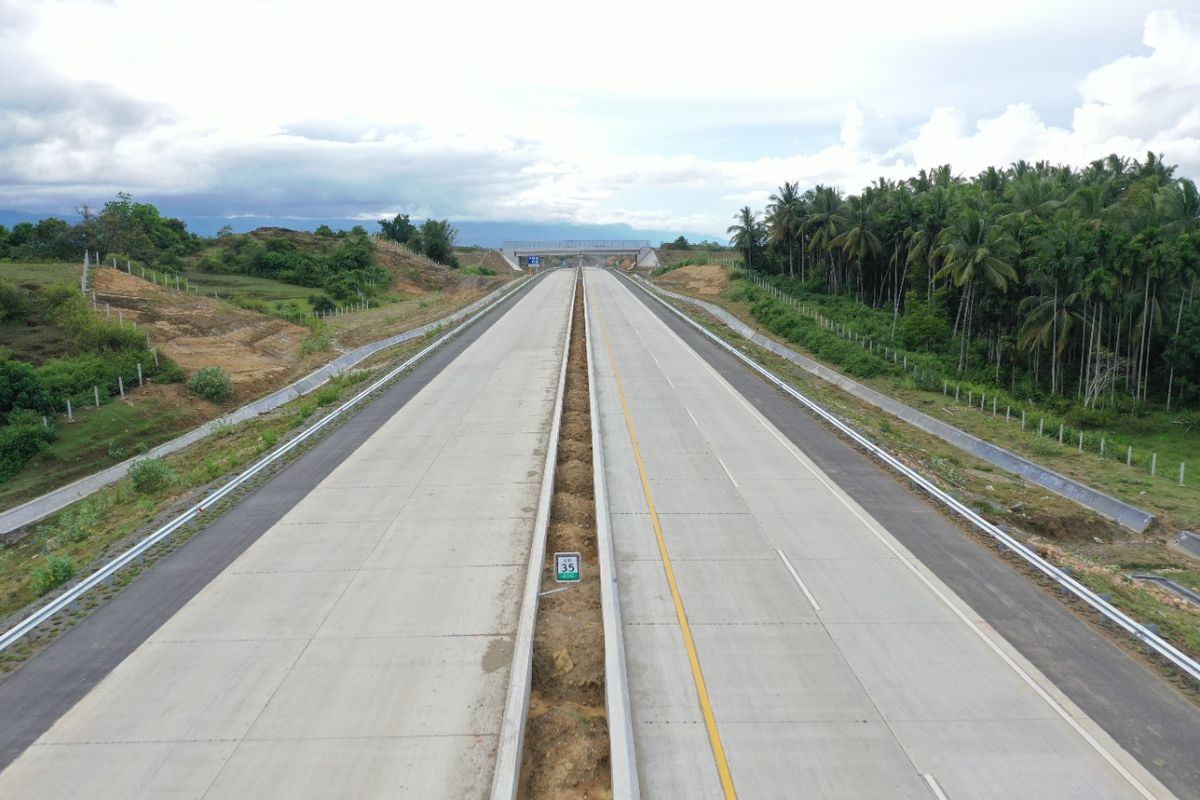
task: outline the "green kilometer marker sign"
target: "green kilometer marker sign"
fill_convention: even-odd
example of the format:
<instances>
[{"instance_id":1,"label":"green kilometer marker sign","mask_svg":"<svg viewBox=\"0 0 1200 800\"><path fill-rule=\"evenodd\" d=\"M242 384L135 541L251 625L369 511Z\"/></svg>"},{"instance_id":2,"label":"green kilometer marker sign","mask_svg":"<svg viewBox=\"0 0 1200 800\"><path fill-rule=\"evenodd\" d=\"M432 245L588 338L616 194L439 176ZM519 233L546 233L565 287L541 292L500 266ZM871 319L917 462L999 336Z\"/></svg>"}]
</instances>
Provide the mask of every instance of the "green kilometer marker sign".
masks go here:
<instances>
[{"instance_id":1,"label":"green kilometer marker sign","mask_svg":"<svg viewBox=\"0 0 1200 800\"><path fill-rule=\"evenodd\" d=\"M581 578L581 557L579 553L565 553L555 552L554 558L556 577L556 582L561 583L579 582Z\"/></svg>"}]
</instances>

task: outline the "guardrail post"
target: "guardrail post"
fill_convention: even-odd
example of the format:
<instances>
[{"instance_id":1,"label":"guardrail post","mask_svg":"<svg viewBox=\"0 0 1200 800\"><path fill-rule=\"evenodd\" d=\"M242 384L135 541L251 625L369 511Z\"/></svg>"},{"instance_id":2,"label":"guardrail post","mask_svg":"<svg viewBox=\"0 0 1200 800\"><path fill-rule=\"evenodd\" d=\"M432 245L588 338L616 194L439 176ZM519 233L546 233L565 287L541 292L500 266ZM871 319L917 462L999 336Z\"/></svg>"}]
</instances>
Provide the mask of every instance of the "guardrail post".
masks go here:
<instances>
[{"instance_id":1,"label":"guardrail post","mask_svg":"<svg viewBox=\"0 0 1200 800\"><path fill-rule=\"evenodd\" d=\"M1179 470L1179 485L1184 487L1185 466L1185 462L1181 462Z\"/></svg>"},{"instance_id":2,"label":"guardrail post","mask_svg":"<svg viewBox=\"0 0 1200 800\"><path fill-rule=\"evenodd\" d=\"M1105 448L1106 442L1104 436L1102 436L1100 442L1100 453L1103 458L1105 452Z\"/></svg>"},{"instance_id":3,"label":"guardrail post","mask_svg":"<svg viewBox=\"0 0 1200 800\"><path fill-rule=\"evenodd\" d=\"M1006 406L1006 423L1007 423L1011 421L1011 406Z\"/></svg>"},{"instance_id":4,"label":"guardrail post","mask_svg":"<svg viewBox=\"0 0 1200 800\"><path fill-rule=\"evenodd\" d=\"M1064 424L1060 422L1058 436L1058 440L1061 445L1063 443L1064 431Z\"/></svg>"},{"instance_id":5,"label":"guardrail post","mask_svg":"<svg viewBox=\"0 0 1200 800\"><path fill-rule=\"evenodd\" d=\"M66 401L68 420L69 422L73 422L73 412L71 402L69 398Z\"/></svg>"},{"instance_id":6,"label":"guardrail post","mask_svg":"<svg viewBox=\"0 0 1200 800\"><path fill-rule=\"evenodd\" d=\"M1150 473L1151 477L1154 477L1156 473L1156 468L1157 454L1156 452L1152 454Z\"/></svg>"},{"instance_id":7,"label":"guardrail post","mask_svg":"<svg viewBox=\"0 0 1200 800\"><path fill-rule=\"evenodd\" d=\"M96 409L100 407L100 400L99 396L98 387L94 385L94 396Z\"/></svg>"},{"instance_id":8,"label":"guardrail post","mask_svg":"<svg viewBox=\"0 0 1200 800\"><path fill-rule=\"evenodd\" d=\"M1044 418L1039 418L1038 435L1040 438L1043 434L1044 428Z\"/></svg>"},{"instance_id":9,"label":"guardrail post","mask_svg":"<svg viewBox=\"0 0 1200 800\"><path fill-rule=\"evenodd\" d=\"M125 392L123 384L123 378L120 376L118 376L118 384L120 396L123 398L125 397Z\"/></svg>"},{"instance_id":10,"label":"guardrail post","mask_svg":"<svg viewBox=\"0 0 1200 800\"><path fill-rule=\"evenodd\" d=\"M1127 446L1127 467L1130 467L1132 464L1132 446Z\"/></svg>"},{"instance_id":11,"label":"guardrail post","mask_svg":"<svg viewBox=\"0 0 1200 800\"><path fill-rule=\"evenodd\" d=\"M1023 409L1021 412L1021 429L1025 431L1026 423L1026 413Z\"/></svg>"},{"instance_id":12,"label":"guardrail post","mask_svg":"<svg viewBox=\"0 0 1200 800\"><path fill-rule=\"evenodd\" d=\"M1079 452L1083 452L1084 438L1084 434L1081 430L1079 433L1079 441L1078 448Z\"/></svg>"},{"instance_id":13,"label":"guardrail post","mask_svg":"<svg viewBox=\"0 0 1200 800\"><path fill-rule=\"evenodd\" d=\"M995 416L997 415L997 401L995 397L992 397L992 415Z\"/></svg>"},{"instance_id":14,"label":"guardrail post","mask_svg":"<svg viewBox=\"0 0 1200 800\"><path fill-rule=\"evenodd\" d=\"M968 405L972 406L973 408L973 390L969 390L968 395Z\"/></svg>"}]
</instances>

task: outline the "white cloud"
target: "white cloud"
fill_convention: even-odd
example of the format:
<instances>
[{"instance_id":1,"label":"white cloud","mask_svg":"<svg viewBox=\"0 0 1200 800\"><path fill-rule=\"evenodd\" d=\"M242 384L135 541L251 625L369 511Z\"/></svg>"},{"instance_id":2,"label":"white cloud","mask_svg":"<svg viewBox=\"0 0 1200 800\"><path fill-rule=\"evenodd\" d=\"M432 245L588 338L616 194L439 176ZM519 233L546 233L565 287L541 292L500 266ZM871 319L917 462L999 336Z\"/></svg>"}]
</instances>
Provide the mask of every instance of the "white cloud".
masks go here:
<instances>
[{"instance_id":1,"label":"white cloud","mask_svg":"<svg viewBox=\"0 0 1200 800\"><path fill-rule=\"evenodd\" d=\"M1187 175L1200 175L1200 13L1148 11L1144 0L1114 2L1017 0L968 8L956 0L783 6L755 0L734 8L706 0L686 8L617 0L581 30L561 3L437 5L247 1L79 0L0 2L0 207L72 206L125 188L143 196L177 198L199 212L351 217L391 210L465 218L614 222L722 232L736 205L760 206L783 180L835 184L853 192L880 176L899 178L947 162L961 175L1022 159L1082 164L1113 151L1132 157L1161 151ZM1123 38L1132 19L1144 21L1143 54ZM740 50L734 42L753 31L753 48ZM853 30L856 49L847 37L812 32ZM1067 98L1059 107L1039 104L1049 96Z\"/></svg>"}]
</instances>

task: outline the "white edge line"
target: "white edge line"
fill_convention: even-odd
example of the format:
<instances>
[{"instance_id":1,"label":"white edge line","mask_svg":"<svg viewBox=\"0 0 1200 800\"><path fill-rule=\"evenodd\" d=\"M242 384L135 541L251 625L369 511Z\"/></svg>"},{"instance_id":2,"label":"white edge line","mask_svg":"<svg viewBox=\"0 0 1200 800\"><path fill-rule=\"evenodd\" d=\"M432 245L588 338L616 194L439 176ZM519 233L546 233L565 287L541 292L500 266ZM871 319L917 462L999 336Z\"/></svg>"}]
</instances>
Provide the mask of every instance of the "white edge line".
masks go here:
<instances>
[{"instance_id":1,"label":"white edge line","mask_svg":"<svg viewBox=\"0 0 1200 800\"><path fill-rule=\"evenodd\" d=\"M597 374L592 343L593 327L587 323L585 340L587 357L593 452L593 474L596 528L601 584L601 603L605 648L605 699L609 730L611 784L613 800L639 800L640 792L619 596L619 577L616 566L605 475L605 465L598 397ZM590 322L590 306L587 293L588 280L584 271L584 320Z\"/></svg>"},{"instance_id":2,"label":"white edge line","mask_svg":"<svg viewBox=\"0 0 1200 800\"><path fill-rule=\"evenodd\" d=\"M1096 752L1144 798L1155 800L1155 795L1094 737L1053 697L986 632L969 617L954 603L891 541L886 533L881 533L880 526L837 488L828 477L805 458L796 446L779 432L692 348L655 315L664 328L703 364L709 371L793 456L835 495L847 509L862 521L875 536L936 596L1037 694ZM649 295L693 326L707 333L700 325L646 289ZM710 332L710 337L757 366L767 375L771 372Z\"/></svg>"},{"instance_id":3,"label":"white edge line","mask_svg":"<svg viewBox=\"0 0 1200 800\"><path fill-rule=\"evenodd\" d=\"M716 456L718 462L735 488L740 488L738 483L722 459L718 456Z\"/></svg>"},{"instance_id":4,"label":"white edge line","mask_svg":"<svg viewBox=\"0 0 1200 800\"><path fill-rule=\"evenodd\" d=\"M490 797L494 800L514 800L517 794L531 687L533 641L552 498L571 332L574 321L574 295L572 291L557 388L557 393L546 451L541 490L537 508L521 608L515 635L509 682L499 736Z\"/></svg>"},{"instance_id":5,"label":"white edge line","mask_svg":"<svg viewBox=\"0 0 1200 800\"><path fill-rule=\"evenodd\" d=\"M821 608L813 595L804 583L788 558L781 548L776 551L793 578L804 594L815 611L819 612Z\"/></svg>"},{"instance_id":6,"label":"white edge line","mask_svg":"<svg viewBox=\"0 0 1200 800\"><path fill-rule=\"evenodd\" d=\"M692 413L689 409L685 407L685 411L691 420L694 426L698 428L700 427L696 419Z\"/></svg>"},{"instance_id":7,"label":"white edge line","mask_svg":"<svg viewBox=\"0 0 1200 800\"><path fill-rule=\"evenodd\" d=\"M948 800L948 798L932 774L928 773L923 773L922 776L937 800Z\"/></svg>"}]
</instances>

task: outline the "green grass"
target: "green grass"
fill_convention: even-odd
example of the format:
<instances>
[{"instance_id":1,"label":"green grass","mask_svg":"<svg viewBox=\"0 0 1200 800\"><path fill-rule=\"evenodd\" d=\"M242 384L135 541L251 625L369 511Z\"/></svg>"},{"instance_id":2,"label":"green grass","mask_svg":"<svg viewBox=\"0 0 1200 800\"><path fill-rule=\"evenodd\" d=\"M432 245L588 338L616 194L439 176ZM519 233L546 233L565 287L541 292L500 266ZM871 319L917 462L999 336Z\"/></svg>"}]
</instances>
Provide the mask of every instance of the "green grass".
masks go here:
<instances>
[{"instance_id":1,"label":"green grass","mask_svg":"<svg viewBox=\"0 0 1200 800\"><path fill-rule=\"evenodd\" d=\"M1193 613L1165 605L1144 585L1128 579L1123 576L1097 572L1089 572L1078 576L1080 581L1096 592L1110 594L1112 603L1143 624L1156 624L1165 638L1177 644L1181 642L1192 653L1200 652L1200 627L1196 623L1196 617Z\"/></svg>"},{"instance_id":2,"label":"green grass","mask_svg":"<svg viewBox=\"0 0 1200 800\"><path fill-rule=\"evenodd\" d=\"M0 321L0 342L10 353L12 358L39 365L52 358L73 354L73 350L66 334L59 326L50 323L34 320L30 321Z\"/></svg>"},{"instance_id":3,"label":"green grass","mask_svg":"<svg viewBox=\"0 0 1200 800\"><path fill-rule=\"evenodd\" d=\"M298 302L306 311L312 311L312 306L308 301L311 296L326 294L323 289L300 286L262 277L236 274L222 274L206 273L195 270L185 270L183 274L192 286L198 288L211 297L214 292L223 299L229 299L238 296L270 303L279 302Z\"/></svg>"},{"instance_id":4,"label":"green grass","mask_svg":"<svg viewBox=\"0 0 1200 800\"><path fill-rule=\"evenodd\" d=\"M82 263L5 261L0 261L0 280L20 284L50 285L56 283L67 283L78 286L82 269Z\"/></svg>"},{"instance_id":5,"label":"green grass","mask_svg":"<svg viewBox=\"0 0 1200 800\"><path fill-rule=\"evenodd\" d=\"M140 448L148 449L200 424L201 418L164 396L135 403L111 402L98 409L93 407L76 410L74 424L61 417L58 424L59 437L49 448L29 461L16 476L0 484L0 508L10 508L52 489L78 479L138 454Z\"/></svg>"}]
</instances>

